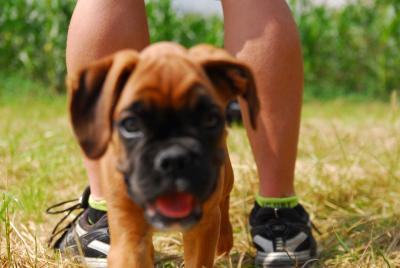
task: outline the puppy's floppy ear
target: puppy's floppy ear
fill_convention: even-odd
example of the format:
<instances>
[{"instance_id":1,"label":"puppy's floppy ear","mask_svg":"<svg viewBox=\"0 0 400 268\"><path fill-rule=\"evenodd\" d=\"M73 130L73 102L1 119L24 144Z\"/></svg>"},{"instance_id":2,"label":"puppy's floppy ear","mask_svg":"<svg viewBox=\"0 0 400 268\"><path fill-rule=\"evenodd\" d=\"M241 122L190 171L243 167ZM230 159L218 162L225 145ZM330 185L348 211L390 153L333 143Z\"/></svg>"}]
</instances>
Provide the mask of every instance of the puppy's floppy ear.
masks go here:
<instances>
[{"instance_id":1,"label":"puppy's floppy ear","mask_svg":"<svg viewBox=\"0 0 400 268\"><path fill-rule=\"evenodd\" d=\"M122 90L127 80L134 69L139 57L137 52L132 50L125 50L97 61L89 65L81 70L73 76L68 77L67 81L69 96L69 104L70 116L74 132L82 149L87 157L94 159L101 157L105 152L112 133L112 115Z\"/></svg>"},{"instance_id":2,"label":"puppy's floppy ear","mask_svg":"<svg viewBox=\"0 0 400 268\"><path fill-rule=\"evenodd\" d=\"M241 62L224 50L210 45L206 45L202 44L194 47L189 50L189 55L193 59L201 64L207 75L218 91L218 93L223 99L225 103L238 96L242 97L247 103L247 113L252 127L256 128L256 116L259 111L259 101L256 94L256 87L253 75L249 67L245 64Z\"/></svg>"}]
</instances>

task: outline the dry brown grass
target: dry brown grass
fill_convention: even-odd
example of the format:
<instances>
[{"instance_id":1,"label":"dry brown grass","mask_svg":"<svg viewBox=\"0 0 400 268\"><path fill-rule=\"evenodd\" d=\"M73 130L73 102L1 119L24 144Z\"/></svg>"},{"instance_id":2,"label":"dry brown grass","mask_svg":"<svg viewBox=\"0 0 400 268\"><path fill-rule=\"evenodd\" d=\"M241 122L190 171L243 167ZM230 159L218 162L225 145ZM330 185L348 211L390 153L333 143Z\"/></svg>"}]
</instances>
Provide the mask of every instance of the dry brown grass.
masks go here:
<instances>
[{"instance_id":1,"label":"dry brown grass","mask_svg":"<svg viewBox=\"0 0 400 268\"><path fill-rule=\"evenodd\" d=\"M322 234L316 235L322 253L316 267L400 267L400 113L394 105L379 103L356 103L335 101L327 103L308 103L304 108L296 174L296 187L302 203L306 207ZM11 104L0 106L0 188L3 193L0 199L0 267L71 267L76 265L47 249L46 240L57 219L43 214L48 205L67 198L78 196L86 183L78 149L71 136L64 111L63 98L48 101L34 98L23 101L23 106ZM231 219L234 229L235 244L230 256L217 259L216 267L252 267L254 252L248 230L247 219L257 188L257 176L244 130L235 126L230 132L229 143L236 179L231 202ZM182 244L178 233L159 233L154 238L156 250L164 253L158 255L160 267L176 267L181 265Z\"/></svg>"}]
</instances>

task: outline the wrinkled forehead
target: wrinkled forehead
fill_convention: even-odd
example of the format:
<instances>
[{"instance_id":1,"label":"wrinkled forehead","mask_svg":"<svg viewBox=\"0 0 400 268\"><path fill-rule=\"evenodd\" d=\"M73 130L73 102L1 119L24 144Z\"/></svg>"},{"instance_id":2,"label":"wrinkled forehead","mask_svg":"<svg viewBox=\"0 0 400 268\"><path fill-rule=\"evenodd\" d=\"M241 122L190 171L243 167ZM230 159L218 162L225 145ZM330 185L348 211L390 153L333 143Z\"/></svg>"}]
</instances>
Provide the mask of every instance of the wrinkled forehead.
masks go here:
<instances>
[{"instance_id":1,"label":"wrinkled forehead","mask_svg":"<svg viewBox=\"0 0 400 268\"><path fill-rule=\"evenodd\" d=\"M133 104L133 103L140 102L147 106L156 106L162 108L172 108L178 110L185 107L194 106L199 98L209 97L215 101L217 105L222 105L222 103L218 103L218 99L211 83L200 65L190 59L187 55L179 53L172 53L170 54L153 55L145 57L141 57L135 69L128 79L116 109L117 114Z\"/></svg>"}]
</instances>

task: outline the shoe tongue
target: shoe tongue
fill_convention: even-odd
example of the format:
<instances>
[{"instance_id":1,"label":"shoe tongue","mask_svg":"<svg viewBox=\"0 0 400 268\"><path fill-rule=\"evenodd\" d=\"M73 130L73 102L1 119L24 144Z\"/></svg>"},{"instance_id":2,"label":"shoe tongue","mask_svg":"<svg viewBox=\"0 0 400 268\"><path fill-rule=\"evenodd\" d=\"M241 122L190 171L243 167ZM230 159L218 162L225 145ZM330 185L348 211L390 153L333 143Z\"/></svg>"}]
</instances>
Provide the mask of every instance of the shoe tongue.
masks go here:
<instances>
[{"instance_id":1,"label":"shoe tongue","mask_svg":"<svg viewBox=\"0 0 400 268\"><path fill-rule=\"evenodd\" d=\"M105 211L101 211L93 208L89 206L87 210L87 219L90 225L96 224L106 213Z\"/></svg>"},{"instance_id":2,"label":"shoe tongue","mask_svg":"<svg viewBox=\"0 0 400 268\"><path fill-rule=\"evenodd\" d=\"M108 218L106 213L105 215L102 215L104 216L100 218L95 224L97 228L101 228L108 227Z\"/></svg>"},{"instance_id":3,"label":"shoe tongue","mask_svg":"<svg viewBox=\"0 0 400 268\"><path fill-rule=\"evenodd\" d=\"M156 203L155 201L155 206L159 213L167 217L172 218L183 218L189 215L193 209L194 205L194 198L191 194L187 193L169 193L171 194L166 194L157 198Z\"/></svg>"}]
</instances>

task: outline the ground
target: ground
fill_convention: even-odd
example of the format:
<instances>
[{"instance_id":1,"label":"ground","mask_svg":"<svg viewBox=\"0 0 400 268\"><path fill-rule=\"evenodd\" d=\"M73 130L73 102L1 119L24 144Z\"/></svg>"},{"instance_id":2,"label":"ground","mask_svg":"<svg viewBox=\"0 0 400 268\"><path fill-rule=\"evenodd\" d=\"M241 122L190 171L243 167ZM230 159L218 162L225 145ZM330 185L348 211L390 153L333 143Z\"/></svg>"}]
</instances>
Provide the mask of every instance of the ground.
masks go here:
<instances>
[{"instance_id":1,"label":"ground","mask_svg":"<svg viewBox=\"0 0 400 268\"><path fill-rule=\"evenodd\" d=\"M337 100L328 102L309 101L304 105L296 175L296 189L302 203L309 212L321 234L314 233L319 243L320 255L314 267L400 267L400 112L395 102L389 103L374 101L351 101ZM66 113L66 97L41 92L33 93L4 92L4 83L0 89L0 267L75 267L76 265L47 249L46 241L53 227L60 217L45 215L45 209L52 204L79 196L87 183L78 148L73 138ZM216 267L252 267L252 257L255 253L251 243L247 222L247 217L257 191L257 177L244 129L238 125L229 130L228 141L236 179L231 201L231 219L234 229L234 247L229 257L218 258ZM163 253L159 267L177 267L182 263L180 258L182 247L179 233L161 233L154 237L155 249Z\"/></svg>"}]
</instances>

